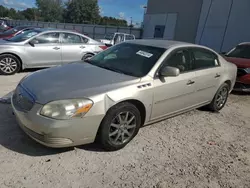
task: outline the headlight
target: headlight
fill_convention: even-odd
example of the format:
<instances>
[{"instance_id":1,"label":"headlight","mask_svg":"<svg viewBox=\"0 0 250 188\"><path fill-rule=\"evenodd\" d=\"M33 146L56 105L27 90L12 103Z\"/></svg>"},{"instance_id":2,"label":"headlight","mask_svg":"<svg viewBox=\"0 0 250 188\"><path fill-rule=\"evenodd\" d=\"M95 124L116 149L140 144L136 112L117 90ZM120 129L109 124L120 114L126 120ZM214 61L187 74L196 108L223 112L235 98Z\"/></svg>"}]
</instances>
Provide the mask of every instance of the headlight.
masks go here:
<instances>
[{"instance_id":1,"label":"headlight","mask_svg":"<svg viewBox=\"0 0 250 188\"><path fill-rule=\"evenodd\" d=\"M69 100L64 100L54 101L47 104L43 107L40 113L43 116L55 119L62 120L78 117L82 117L90 110L93 105L93 103L91 100L87 99L73 99Z\"/></svg>"},{"instance_id":2,"label":"headlight","mask_svg":"<svg viewBox=\"0 0 250 188\"><path fill-rule=\"evenodd\" d=\"M250 73L250 68L246 68L245 70L249 75Z\"/></svg>"}]
</instances>

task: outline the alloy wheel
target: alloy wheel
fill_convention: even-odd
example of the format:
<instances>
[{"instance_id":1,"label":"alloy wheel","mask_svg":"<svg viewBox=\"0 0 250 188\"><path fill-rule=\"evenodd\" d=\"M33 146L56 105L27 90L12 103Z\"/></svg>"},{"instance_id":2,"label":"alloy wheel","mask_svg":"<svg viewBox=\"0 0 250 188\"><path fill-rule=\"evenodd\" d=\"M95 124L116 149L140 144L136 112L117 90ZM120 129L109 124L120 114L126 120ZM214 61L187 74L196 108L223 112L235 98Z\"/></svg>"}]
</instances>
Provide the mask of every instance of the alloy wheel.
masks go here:
<instances>
[{"instance_id":1,"label":"alloy wheel","mask_svg":"<svg viewBox=\"0 0 250 188\"><path fill-rule=\"evenodd\" d=\"M128 111L124 112L122 112L117 115L112 121L110 127L109 134L109 138L113 145L120 145L125 143L129 141L133 135L136 129L136 118L134 114Z\"/></svg>"},{"instance_id":2,"label":"alloy wheel","mask_svg":"<svg viewBox=\"0 0 250 188\"><path fill-rule=\"evenodd\" d=\"M218 108L219 108L223 107L227 99L228 93L228 89L225 87L221 88L221 89L218 94L216 98L216 104Z\"/></svg>"},{"instance_id":3,"label":"alloy wheel","mask_svg":"<svg viewBox=\"0 0 250 188\"><path fill-rule=\"evenodd\" d=\"M16 71L17 67L18 66L16 61L12 58L11 57L7 57L0 60L0 70L5 73L8 74L12 73Z\"/></svg>"}]
</instances>

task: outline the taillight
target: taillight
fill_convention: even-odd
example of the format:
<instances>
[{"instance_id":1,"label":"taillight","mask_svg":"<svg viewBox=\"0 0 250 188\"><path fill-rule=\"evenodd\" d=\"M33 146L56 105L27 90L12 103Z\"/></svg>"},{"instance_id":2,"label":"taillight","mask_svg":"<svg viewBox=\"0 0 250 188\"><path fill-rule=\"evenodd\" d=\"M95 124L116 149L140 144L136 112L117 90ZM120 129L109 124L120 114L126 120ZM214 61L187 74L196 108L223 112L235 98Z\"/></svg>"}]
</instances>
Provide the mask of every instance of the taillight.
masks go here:
<instances>
[{"instance_id":1,"label":"taillight","mask_svg":"<svg viewBox=\"0 0 250 188\"><path fill-rule=\"evenodd\" d=\"M109 47L106 46L98 46L103 50L105 50Z\"/></svg>"}]
</instances>

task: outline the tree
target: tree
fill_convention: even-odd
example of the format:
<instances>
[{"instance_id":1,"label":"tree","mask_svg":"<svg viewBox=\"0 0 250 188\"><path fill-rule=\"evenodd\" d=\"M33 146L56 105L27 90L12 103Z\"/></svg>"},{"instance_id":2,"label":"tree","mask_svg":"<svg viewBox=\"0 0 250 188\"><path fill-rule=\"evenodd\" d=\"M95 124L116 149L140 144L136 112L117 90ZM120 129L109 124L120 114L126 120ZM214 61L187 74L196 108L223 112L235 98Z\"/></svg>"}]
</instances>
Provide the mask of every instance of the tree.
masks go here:
<instances>
[{"instance_id":1,"label":"tree","mask_svg":"<svg viewBox=\"0 0 250 188\"><path fill-rule=\"evenodd\" d=\"M66 4L66 8L65 19L67 22L75 23L79 23L87 22L95 24L95 23L99 23L100 17L99 8L97 0L71 0Z\"/></svg>"},{"instance_id":2,"label":"tree","mask_svg":"<svg viewBox=\"0 0 250 188\"><path fill-rule=\"evenodd\" d=\"M9 10L5 7L1 5L0 6L0 17L7 17L9 12Z\"/></svg>"},{"instance_id":3,"label":"tree","mask_svg":"<svg viewBox=\"0 0 250 188\"><path fill-rule=\"evenodd\" d=\"M62 21L63 9L63 1L61 0L36 0L36 4L40 13L42 18L43 18L43 21L52 22L57 22Z\"/></svg>"},{"instance_id":4,"label":"tree","mask_svg":"<svg viewBox=\"0 0 250 188\"><path fill-rule=\"evenodd\" d=\"M105 16L100 19L100 23L98 24L103 25L109 25L118 26L122 26L126 27L128 25L126 20L113 18L114 17L107 17Z\"/></svg>"},{"instance_id":5,"label":"tree","mask_svg":"<svg viewBox=\"0 0 250 188\"><path fill-rule=\"evenodd\" d=\"M20 13L28 20L37 20L37 15L38 17L39 11L35 8L28 8L24 10Z\"/></svg>"}]
</instances>

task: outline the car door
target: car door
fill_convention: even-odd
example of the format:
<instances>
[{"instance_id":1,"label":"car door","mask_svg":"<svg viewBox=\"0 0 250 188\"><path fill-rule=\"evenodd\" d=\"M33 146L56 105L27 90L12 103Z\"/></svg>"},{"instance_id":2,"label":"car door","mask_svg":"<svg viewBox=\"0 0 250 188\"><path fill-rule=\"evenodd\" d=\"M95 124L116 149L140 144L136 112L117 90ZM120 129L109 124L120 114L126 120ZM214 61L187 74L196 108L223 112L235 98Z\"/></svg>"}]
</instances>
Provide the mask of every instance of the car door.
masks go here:
<instances>
[{"instance_id":1,"label":"car door","mask_svg":"<svg viewBox=\"0 0 250 188\"><path fill-rule=\"evenodd\" d=\"M62 50L62 63L64 64L72 62L81 60L85 54L85 53L90 51L90 49L91 45L88 45L88 39L76 34L72 33L62 32L60 38L61 38Z\"/></svg>"},{"instance_id":2,"label":"car door","mask_svg":"<svg viewBox=\"0 0 250 188\"><path fill-rule=\"evenodd\" d=\"M30 40L25 46L25 50L30 63L29 67L47 67L51 66L60 65L61 63L61 46L59 42L59 33L57 32L50 32L48 33L42 34Z\"/></svg>"},{"instance_id":3,"label":"car door","mask_svg":"<svg viewBox=\"0 0 250 188\"><path fill-rule=\"evenodd\" d=\"M157 76L154 80L154 94L153 105L152 109L151 120L157 119L162 117L183 111L192 107L195 103L195 99L193 95L195 90L194 83L193 79L195 78L195 72L191 70L191 59L190 54L188 50L184 48L185 49L180 49L176 50L169 55L163 63L163 66L166 65L178 68L180 69L180 75L176 77L168 77L162 78Z\"/></svg>"},{"instance_id":4,"label":"car door","mask_svg":"<svg viewBox=\"0 0 250 188\"><path fill-rule=\"evenodd\" d=\"M209 50L202 48L191 48L191 55L193 64L193 68L192 68L195 72L196 76L194 80L195 82L195 95L197 99L197 104L201 104L203 103L210 102L213 98L221 82L222 75L223 73L223 69L220 65L219 59L217 55L213 52Z\"/></svg>"}]
</instances>

